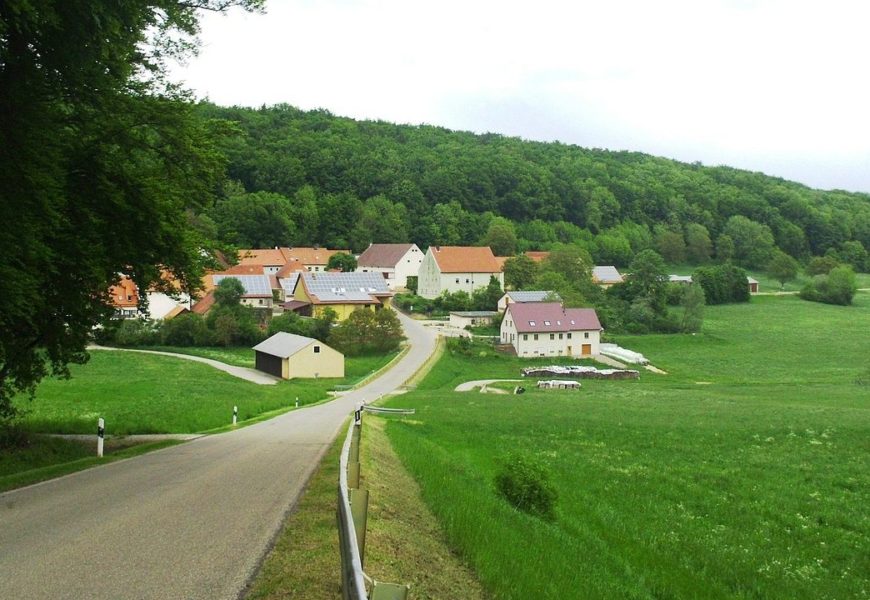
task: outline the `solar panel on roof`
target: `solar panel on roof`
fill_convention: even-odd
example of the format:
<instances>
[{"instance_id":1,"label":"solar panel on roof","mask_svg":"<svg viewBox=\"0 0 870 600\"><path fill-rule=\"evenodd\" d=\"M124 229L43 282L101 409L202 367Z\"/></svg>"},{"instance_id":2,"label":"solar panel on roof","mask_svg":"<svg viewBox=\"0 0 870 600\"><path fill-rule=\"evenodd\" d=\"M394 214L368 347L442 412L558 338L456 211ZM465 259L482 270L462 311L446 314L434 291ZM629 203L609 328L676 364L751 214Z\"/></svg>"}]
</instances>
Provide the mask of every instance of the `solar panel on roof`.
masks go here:
<instances>
[{"instance_id":1,"label":"solar panel on roof","mask_svg":"<svg viewBox=\"0 0 870 600\"><path fill-rule=\"evenodd\" d=\"M227 278L234 278L240 281L245 290L245 296L267 296L271 295L271 286L268 276L264 275L213 275L214 284L218 286L221 281Z\"/></svg>"}]
</instances>

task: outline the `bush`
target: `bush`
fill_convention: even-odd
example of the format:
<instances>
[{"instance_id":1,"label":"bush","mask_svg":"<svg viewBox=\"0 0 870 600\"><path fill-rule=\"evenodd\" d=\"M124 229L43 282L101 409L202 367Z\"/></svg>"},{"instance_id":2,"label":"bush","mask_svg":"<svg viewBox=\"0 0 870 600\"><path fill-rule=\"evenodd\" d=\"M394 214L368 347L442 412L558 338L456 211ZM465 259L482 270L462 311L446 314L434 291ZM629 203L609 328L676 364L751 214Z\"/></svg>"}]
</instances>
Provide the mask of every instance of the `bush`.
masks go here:
<instances>
[{"instance_id":1,"label":"bush","mask_svg":"<svg viewBox=\"0 0 870 600\"><path fill-rule=\"evenodd\" d=\"M151 322L136 318L122 320L114 331L114 339L111 341L120 346L137 346L152 345L158 342L158 334L156 329Z\"/></svg>"},{"instance_id":2,"label":"bush","mask_svg":"<svg viewBox=\"0 0 870 600\"><path fill-rule=\"evenodd\" d=\"M854 272L846 265L833 268L828 275L818 275L800 291L800 297L805 300L838 305L850 305L857 290Z\"/></svg>"},{"instance_id":3,"label":"bush","mask_svg":"<svg viewBox=\"0 0 870 600\"><path fill-rule=\"evenodd\" d=\"M727 263L721 265L699 268L692 274L693 282L699 284L703 289L707 305L737 302L748 302L750 298L746 271L731 264Z\"/></svg>"},{"instance_id":4,"label":"bush","mask_svg":"<svg viewBox=\"0 0 870 600\"><path fill-rule=\"evenodd\" d=\"M178 316L173 319L163 322L160 327L160 335L164 345L183 347L190 346L211 346L214 342L214 336L207 326L204 319L200 315L191 313Z\"/></svg>"},{"instance_id":5,"label":"bush","mask_svg":"<svg viewBox=\"0 0 870 600\"><path fill-rule=\"evenodd\" d=\"M495 483L497 491L514 507L529 514L551 520L555 515L555 504L558 496L557 491L551 482L549 473L544 465L538 461L513 452L503 460L500 471L496 474Z\"/></svg>"},{"instance_id":6,"label":"bush","mask_svg":"<svg viewBox=\"0 0 870 600\"><path fill-rule=\"evenodd\" d=\"M349 356L354 356L368 354L383 354L397 349L404 338L400 321L393 310L386 308L375 311L368 309L362 308L354 310L348 318L333 329L330 335L330 343L337 349Z\"/></svg>"}]
</instances>

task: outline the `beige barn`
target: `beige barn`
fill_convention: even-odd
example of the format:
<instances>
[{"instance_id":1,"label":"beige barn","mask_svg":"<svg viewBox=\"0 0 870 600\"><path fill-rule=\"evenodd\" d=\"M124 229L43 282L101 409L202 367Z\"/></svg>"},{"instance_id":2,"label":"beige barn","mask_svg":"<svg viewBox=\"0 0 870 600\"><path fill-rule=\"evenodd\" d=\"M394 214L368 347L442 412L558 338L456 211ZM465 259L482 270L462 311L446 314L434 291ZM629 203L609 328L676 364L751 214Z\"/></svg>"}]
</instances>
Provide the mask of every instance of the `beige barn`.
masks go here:
<instances>
[{"instance_id":1,"label":"beige barn","mask_svg":"<svg viewBox=\"0 0 870 600\"><path fill-rule=\"evenodd\" d=\"M344 377L344 355L336 350L315 339L283 332L279 332L254 347L255 355L255 363L257 370L285 379L299 378Z\"/></svg>"}]
</instances>

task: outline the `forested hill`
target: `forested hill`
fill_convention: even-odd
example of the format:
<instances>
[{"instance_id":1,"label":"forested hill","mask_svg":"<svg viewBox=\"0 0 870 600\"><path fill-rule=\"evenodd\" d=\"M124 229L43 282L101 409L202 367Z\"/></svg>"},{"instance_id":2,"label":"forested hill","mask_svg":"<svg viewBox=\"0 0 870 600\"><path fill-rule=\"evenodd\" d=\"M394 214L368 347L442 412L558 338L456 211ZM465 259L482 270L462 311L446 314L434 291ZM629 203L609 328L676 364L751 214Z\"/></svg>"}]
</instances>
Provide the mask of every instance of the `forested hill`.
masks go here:
<instances>
[{"instance_id":1,"label":"forested hill","mask_svg":"<svg viewBox=\"0 0 870 600\"><path fill-rule=\"evenodd\" d=\"M431 126L414 126L340 118L325 111L302 111L286 105L256 109L219 107L203 103L199 108L204 115L236 122L242 133L226 144L230 178L242 184L230 187L210 215L224 240L240 245L317 244L361 250L371 241L414 241L420 244L475 244L484 240L496 215L512 221L518 240L516 249L545 248L558 242L583 244L599 262L626 264L633 252L645 247L664 246L666 258L679 259L681 252L699 263L705 251L747 264L766 261L773 244L799 259L827 253L859 253L870 246L870 195L835 191L819 191L783 179L731 168L688 164L635 152L615 152L555 143L534 142L492 134L479 135Z\"/></svg>"}]
</instances>

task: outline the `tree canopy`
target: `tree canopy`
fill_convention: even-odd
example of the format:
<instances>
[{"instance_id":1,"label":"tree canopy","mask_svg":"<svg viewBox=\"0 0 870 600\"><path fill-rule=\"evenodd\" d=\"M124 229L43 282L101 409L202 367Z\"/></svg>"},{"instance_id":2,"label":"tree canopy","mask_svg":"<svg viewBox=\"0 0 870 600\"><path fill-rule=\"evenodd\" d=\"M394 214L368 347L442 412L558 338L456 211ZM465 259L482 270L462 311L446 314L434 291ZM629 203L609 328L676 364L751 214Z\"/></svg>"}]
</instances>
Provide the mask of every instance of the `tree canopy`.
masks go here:
<instances>
[{"instance_id":1,"label":"tree canopy","mask_svg":"<svg viewBox=\"0 0 870 600\"><path fill-rule=\"evenodd\" d=\"M122 272L132 277L142 290L167 284L160 272L167 272L186 289L194 287L201 271L201 249L207 242L196 227L191 227L192 211L207 206L224 174L224 160L215 143L225 126L198 117L181 92L164 82L166 60L189 53L195 45L199 9L222 11L234 5L254 11L263 0L156 0L97 3L81 0L6 0L0 4L0 221L5 225L0 231L0 416L12 416L12 394L31 391L48 372L64 376L68 362L85 362L87 340L93 326L109 314L108 290Z\"/></svg>"}]
</instances>

